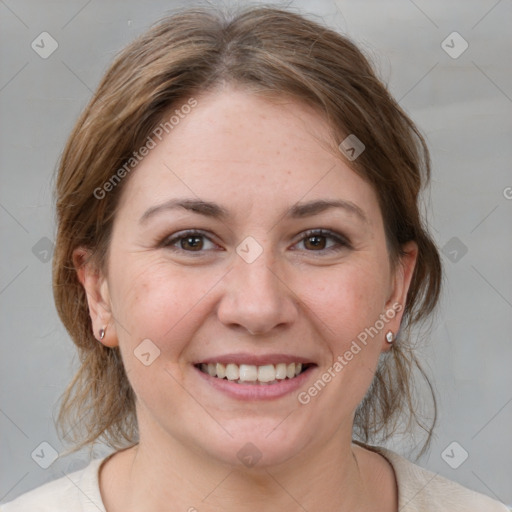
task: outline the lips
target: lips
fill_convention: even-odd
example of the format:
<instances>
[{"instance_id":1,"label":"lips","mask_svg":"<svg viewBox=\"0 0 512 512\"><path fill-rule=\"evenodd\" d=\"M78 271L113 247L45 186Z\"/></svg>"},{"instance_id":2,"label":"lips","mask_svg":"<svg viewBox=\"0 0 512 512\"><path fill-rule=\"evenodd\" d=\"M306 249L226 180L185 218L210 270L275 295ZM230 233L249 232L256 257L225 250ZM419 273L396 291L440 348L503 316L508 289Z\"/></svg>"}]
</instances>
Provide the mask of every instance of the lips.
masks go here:
<instances>
[{"instance_id":1,"label":"lips","mask_svg":"<svg viewBox=\"0 0 512 512\"><path fill-rule=\"evenodd\" d=\"M270 354L257 356L249 354L228 354L221 356L213 357L202 360L194 365L204 379L215 388L242 399L275 398L288 393L300 386L317 365L309 359L289 354Z\"/></svg>"}]
</instances>

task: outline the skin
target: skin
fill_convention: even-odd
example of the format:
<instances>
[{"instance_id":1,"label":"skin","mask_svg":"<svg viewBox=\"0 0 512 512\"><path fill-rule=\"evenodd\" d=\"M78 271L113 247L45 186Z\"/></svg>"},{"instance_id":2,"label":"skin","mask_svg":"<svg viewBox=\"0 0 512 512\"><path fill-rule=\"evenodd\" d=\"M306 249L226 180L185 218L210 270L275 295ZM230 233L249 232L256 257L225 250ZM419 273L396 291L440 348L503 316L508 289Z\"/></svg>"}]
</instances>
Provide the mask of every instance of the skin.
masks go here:
<instances>
[{"instance_id":1,"label":"skin","mask_svg":"<svg viewBox=\"0 0 512 512\"><path fill-rule=\"evenodd\" d=\"M389 348L384 333L400 329L401 311L305 406L297 401L297 392L267 401L242 401L215 390L196 371L192 364L207 357L236 352L255 354L284 353L305 357L317 364L300 390L306 390L350 347L353 340L395 304L404 304L417 256L417 246L412 242L403 247L407 253L395 269L389 262L382 217L374 189L348 166L349 162L327 149L329 130L323 118L309 107L287 98L271 101L230 85L195 97L199 104L147 155L128 179L114 223L106 275L83 263L88 251L78 247L73 255L79 278L87 292L94 333L106 326L105 346L119 346L130 382L136 394L140 444L109 457L100 472L100 487L107 511L166 510L170 502L174 510L242 511L267 510L372 510L397 511L396 481L390 464L381 456L351 443L354 412L370 385L381 353ZM139 219L147 209L178 196L217 202L229 210L230 217L222 221L182 209L162 211L140 224ZM368 222L343 209L329 209L319 214L298 219L284 218L285 210L297 203L315 199L344 199L358 205ZM176 252L159 242L187 228L205 231L195 251L184 239L173 242ZM337 240L326 237L316 246L303 232L322 228L347 237L351 244L332 252ZM143 339L149 339L160 349L160 356L146 367L133 354ZM235 250L247 236L253 236L264 252L249 264ZM236 455L248 441L256 446L262 458L250 469Z\"/></svg>"}]
</instances>

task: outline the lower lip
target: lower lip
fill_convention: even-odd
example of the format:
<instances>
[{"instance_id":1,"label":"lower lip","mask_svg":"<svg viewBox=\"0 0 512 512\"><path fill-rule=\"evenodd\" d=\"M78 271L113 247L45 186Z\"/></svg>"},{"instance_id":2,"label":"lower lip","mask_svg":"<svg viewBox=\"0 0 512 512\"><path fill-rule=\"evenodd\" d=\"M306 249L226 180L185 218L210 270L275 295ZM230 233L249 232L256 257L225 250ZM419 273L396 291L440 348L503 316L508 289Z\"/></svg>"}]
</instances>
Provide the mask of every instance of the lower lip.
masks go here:
<instances>
[{"instance_id":1,"label":"lower lip","mask_svg":"<svg viewBox=\"0 0 512 512\"><path fill-rule=\"evenodd\" d=\"M210 376L194 366L194 368L205 381L214 388L224 393L233 398L241 400L265 400L276 399L297 391L305 382L310 376L316 366L311 366L299 375L291 379L285 379L273 384L239 384L235 382Z\"/></svg>"}]
</instances>

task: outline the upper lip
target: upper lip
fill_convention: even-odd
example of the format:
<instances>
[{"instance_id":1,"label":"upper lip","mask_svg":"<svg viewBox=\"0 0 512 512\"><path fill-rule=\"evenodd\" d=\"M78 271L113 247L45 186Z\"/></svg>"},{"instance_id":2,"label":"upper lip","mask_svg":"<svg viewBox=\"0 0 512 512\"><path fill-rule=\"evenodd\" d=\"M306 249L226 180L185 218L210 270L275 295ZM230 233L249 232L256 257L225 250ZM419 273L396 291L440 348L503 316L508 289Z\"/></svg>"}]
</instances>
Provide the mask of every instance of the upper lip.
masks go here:
<instances>
[{"instance_id":1,"label":"upper lip","mask_svg":"<svg viewBox=\"0 0 512 512\"><path fill-rule=\"evenodd\" d=\"M221 363L224 364L234 364L239 365L244 364L248 365L261 366L269 364L289 363L316 364L310 359L296 355L284 354L263 354L257 355L245 353L231 353L205 358L195 364Z\"/></svg>"}]
</instances>

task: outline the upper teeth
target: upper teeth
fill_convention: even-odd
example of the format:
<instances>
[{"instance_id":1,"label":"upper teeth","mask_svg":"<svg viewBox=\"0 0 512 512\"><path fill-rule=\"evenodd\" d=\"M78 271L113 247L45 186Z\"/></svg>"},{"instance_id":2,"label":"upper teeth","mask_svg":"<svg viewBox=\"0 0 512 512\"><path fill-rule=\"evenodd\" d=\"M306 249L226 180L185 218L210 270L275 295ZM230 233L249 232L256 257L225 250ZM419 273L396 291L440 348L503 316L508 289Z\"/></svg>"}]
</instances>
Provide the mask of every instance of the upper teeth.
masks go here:
<instances>
[{"instance_id":1,"label":"upper teeth","mask_svg":"<svg viewBox=\"0 0 512 512\"><path fill-rule=\"evenodd\" d=\"M201 370L211 376L219 378L227 378L228 380L242 382L259 382L268 383L277 380L282 380L286 378L292 378L300 374L302 370L302 363L280 363L275 365L271 364L260 366L242 364L238 365L231 363L226 365L221 363L212 363L204 364L201 364Z\"/></svg>"}]
</instances>

